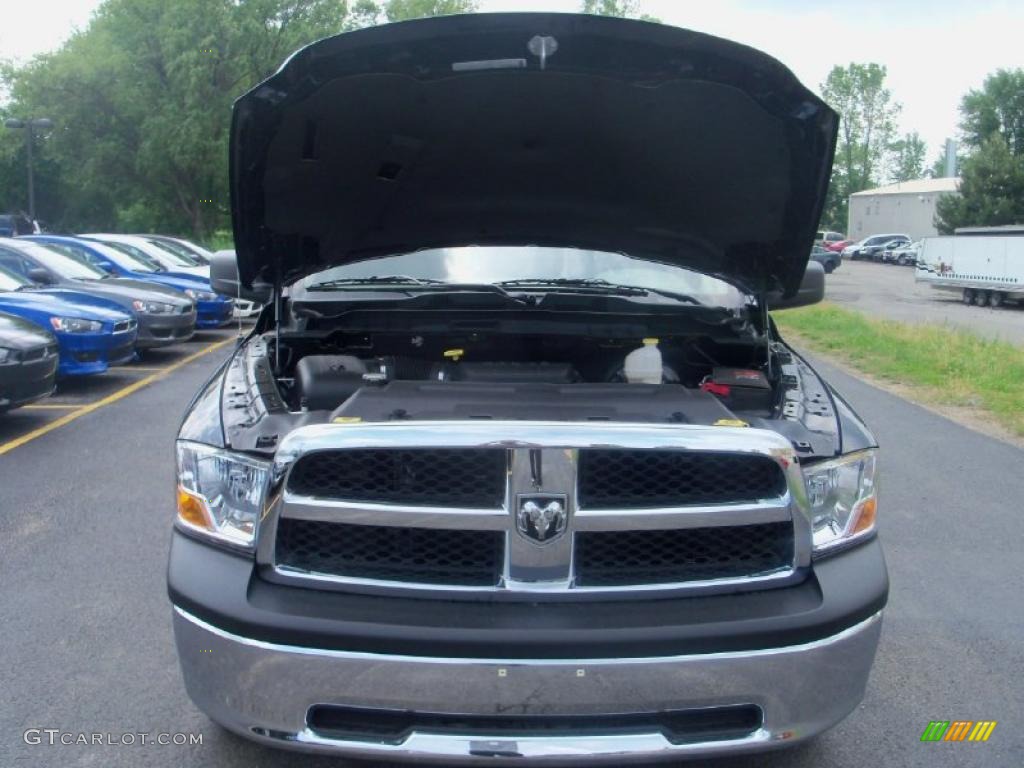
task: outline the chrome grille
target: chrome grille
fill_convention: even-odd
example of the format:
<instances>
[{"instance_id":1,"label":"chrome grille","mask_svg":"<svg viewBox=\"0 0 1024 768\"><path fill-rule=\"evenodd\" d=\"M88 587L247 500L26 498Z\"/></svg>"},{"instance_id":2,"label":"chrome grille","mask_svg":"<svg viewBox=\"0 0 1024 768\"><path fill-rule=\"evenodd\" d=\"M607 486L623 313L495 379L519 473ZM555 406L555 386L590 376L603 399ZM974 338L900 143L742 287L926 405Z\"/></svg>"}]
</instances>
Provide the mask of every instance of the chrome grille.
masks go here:
<instances>
[{"instance_id":1,"label":"chrome grille","mask_svg":"<svg viewBox=\"0 0 1024 768\"><path fill-rule=\"evenodd\" d=\"M287 519L281 521L277 539L277 561L280 565L316 573L346 576L351 578L475 586L496 586L500 580L503 544L503 538L499 532L482 531L439 530L331 523Z\"/></svg>"},{"instance_id":2,"label":"chrome grille","mask_svg":"<svg viewBox=\"0 0 1024 768\"><path fill-rule=\"evenodd\" d=\"M754 501L779 495L785 491L785 478L778 464L771 457L753 455L646 450L582 450L579 457L578 474L578 503L585 508L602 509L675 506L693 504L716 504Z\"/></svg>"},{"instance_id":3,"label":"chrome grille","mask_svg":"<svg viewBox=\"0 0 1024 768\"><path fill-rule=\"evenodd\" d=\"M789 521L766 524L644 531L588 532L577 534L575 544L577 584L581 586L621 586L641 584L673 583L750 576L789 567L793 557L793 530Z\"/></svg>"},{"instance_id":4,"label":"chrome grille","mask_svg":"<svg viewBox=\"0 0 1024 768\"><path fill-rule=\"evenodd\" d=\"M298 494L321 498L371 502L447 506L459 508L487 507L500 508L504 502L507 451L492 449L473 450L429 449L389 450L364 449L358 450L320 452L303 457L296 464L289 479L289 490Z\"/></svg>"},{"instance_id":5,"label":"chrome grille","mask_svg":"<svg viewBox=\"0 0 1024 768\"><path fill-rule=\"evenodd\" d=\"M523 593L523 597L609 592L619 596L746 591L790 584L803 578L810 563L810 528L799 464L791 443L778 433L750 428L520 422L453 422L441 423L400 422L307 426L294 431L283 440L276 457L283 481L262 526L256 555L266 579L318 588L394 592L425 590L470 599L482 592Z\"/></svg>"}]
</instances>

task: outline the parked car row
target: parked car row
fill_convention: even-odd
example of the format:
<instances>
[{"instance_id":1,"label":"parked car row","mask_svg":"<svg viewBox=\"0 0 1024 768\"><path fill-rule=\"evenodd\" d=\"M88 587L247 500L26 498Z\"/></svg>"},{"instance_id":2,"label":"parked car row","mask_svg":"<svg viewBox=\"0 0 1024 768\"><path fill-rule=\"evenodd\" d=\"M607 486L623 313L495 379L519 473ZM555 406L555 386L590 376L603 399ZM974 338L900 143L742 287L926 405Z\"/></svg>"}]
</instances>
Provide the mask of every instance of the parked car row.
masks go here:
<instances>
[{"instance_id":1,"label":"parked car row","mask_svg":"<svg viewBox=\"0 0 1024 768\"><path fill-rule=\"evenodd\" d=\"M882 251L880 259L883 263L894 264L901 266L915 266L918 260L921 248L921 241L914 241L914 242L898 244L894 247L888 247Z\"/></svg>"},{"instance_id":2,"label":"parked car row","mask_svg":"<svg viewBox=\"0 0 1024 768\"><path fill-rule=\"evenodd\" d=\"M858 241L846 239L842 233L827 231L818 231L811 258L823 264L829 273L839 266L842 257L854 260L864 259L901 265L912 266L916 264L921 247L921 241L913 241L908 235L896 233L871 235ZM836 258L830 257L832 253L837 254Z\"/></svg>"},{"instance_id":3,"label":"parked car row","mask_svg":"<svg viewBox=\"0 0 1024 768\"><path fill-rule=\"evenodd\" d=\"M895 263L906 264L911 256L916 260L916 249L919 249L919 244L915 244L908 235L895 233L873 235L845 246L842 250L842 257L857 260L862 259ZM898 251L904 251L902 261L898 260Z\"/></svg>"},{"instance_id":4,"label":"parked car row","mask_svg":"<svg viewBox=\"0 0 1024 768\"><path fill-rule=\"evenodd\" d=\"M221 327L233 317L233 304L229 297L220 296L210 289L208 266L205 275L180 272L169 258L163 261L158 259L163 255L156 249L143 251L144 241L108 240L50 235L35 235L25 239L56 246L67 255L117 277L128 278L159 284L184 293L195 302L197 315L196 328L201 329Z\"/></svg>"},{"instance_id":5,"label":"parked car row","mask_svg":"<svg viewBox=\"0 0 1024 768\"><path fill-rule=\"evenodd\" d=\"M0 236L0 413L51 394L60 378L104 373L109 367L127 363L143 351L186 341L199 329L214 328L229 324L234 316L234 301L211 290L207 252L184 240L158 236L100 235L66 236L35 234L12 238ZM247 314L258 311L249 305Z\"/></svg>"}]
</instances>

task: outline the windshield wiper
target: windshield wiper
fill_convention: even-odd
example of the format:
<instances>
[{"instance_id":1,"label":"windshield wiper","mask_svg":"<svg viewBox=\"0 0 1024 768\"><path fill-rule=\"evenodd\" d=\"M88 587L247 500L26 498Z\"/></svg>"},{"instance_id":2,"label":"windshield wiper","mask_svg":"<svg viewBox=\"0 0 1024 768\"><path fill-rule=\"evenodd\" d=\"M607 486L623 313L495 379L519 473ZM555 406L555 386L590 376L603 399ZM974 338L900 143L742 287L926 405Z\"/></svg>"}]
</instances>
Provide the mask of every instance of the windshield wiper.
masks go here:
<instances>
[{"instance_id":1,"label":"windshield wiper","mask_svg":"<svg viewBox=\"0 0 1024 768\"><path fill-rule=\"evenodd\" d=\"M647 289L635 286L615 285L603 279L597 278L525 278L503 281L498 284L504 287L526 287L530 286L543 287L567 287L590 288L601 290L614 290L629 295L646 295Z\"/></svg>"},{"instance_id":2,"label":"windshield wiper","mask_svg":"<svg viewBox=\"0 0 1024 768\"><path fill-rule=\"evenodd\" d=\"M385 276L373 276L361 278L341 278L313 284L307 290L320 290L352 286L375 285L443 285L443 281L427 278L418 278L402 275L389 275Z\"/></svg>"},{"instance_id":3,"label":"windshield wiper","mask_svg":"<svg viewBox=\"0 0 1024 768\"><path fill-rule=\"evenodd\" d=\"M306 290L330 290L370 286L383 289L393 286L396 290L410 296L414 293L421 294L431 294L484 293L496 295L516 304L527 304L525 300L512 295L499 284L487 283L454 283L428 278L417 278L400 275L374 276L363 278L349 278L326 281L309 286Z\"/></svg>"},{"instance_id":4,"label":"windshield wiper","mask_svg":"<svg viewBox=\"0 0 1024 768\"><path fill-rule=\"evenodd\" d=\"M640 297L654 294L685 303L700 305L700 301L689 295L658 289L645 287L615 284L600 278L527 278L500 282L496 285L508 288L563 288L578 289L622 296L636 296Z\"/></svg>"}]
</instances>

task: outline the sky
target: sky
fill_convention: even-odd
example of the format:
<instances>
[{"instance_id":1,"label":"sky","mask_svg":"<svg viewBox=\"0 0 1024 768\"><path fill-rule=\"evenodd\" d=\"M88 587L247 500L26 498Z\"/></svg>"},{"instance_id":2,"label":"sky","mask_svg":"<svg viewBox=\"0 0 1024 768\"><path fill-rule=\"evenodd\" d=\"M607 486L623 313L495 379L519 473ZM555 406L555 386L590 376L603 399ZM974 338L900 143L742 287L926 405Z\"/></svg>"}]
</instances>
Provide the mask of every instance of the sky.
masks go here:
<instances>
[{"instance_id":1,"label":"sky","mask_svg":"<svg viewBox=\"0 0 1024 768\"><path fill-rule=\"evenodd\" d=\"M986 75L999 68L1024 67L1024 43L1020 42L1024 24L1024 2L986 0L742 0L639 0L641 10L667 23L736 40L769 53L787 65L809 87L817 92L832 65L871 61L886 65L893 97L904 105L900 120L901 131L918 131L928 144L928 163L938 154L946 137L956 137L959 99L971 88L979 88ZM0 29L0 58L20 62L58 47L74 30L84 28L100 0L7 0ZM577 11L579 0L478 0L481 11Z\"/></svg>"}]
</instances>

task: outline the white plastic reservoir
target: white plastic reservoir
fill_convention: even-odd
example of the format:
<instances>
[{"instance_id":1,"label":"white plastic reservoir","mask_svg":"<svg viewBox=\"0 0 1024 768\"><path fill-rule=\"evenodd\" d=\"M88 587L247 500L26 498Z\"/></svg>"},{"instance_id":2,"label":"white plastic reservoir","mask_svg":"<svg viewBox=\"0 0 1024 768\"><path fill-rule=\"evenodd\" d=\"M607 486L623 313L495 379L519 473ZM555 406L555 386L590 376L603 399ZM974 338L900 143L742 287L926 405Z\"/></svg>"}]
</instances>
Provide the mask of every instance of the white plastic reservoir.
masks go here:
<instances>
[{"instance_id":1,"label":"white plastic reservoir","mask_svg":"<svg viewBox=\"0 0 1024 768\"><path fill-rule=\"evenodd\" d=\"M631 352L624 359L624 371L627 382L631 383L654 384L661 384L663 379L663 364L657 338L644 338L642 347Z\"/></svg>"}]
</instances>

